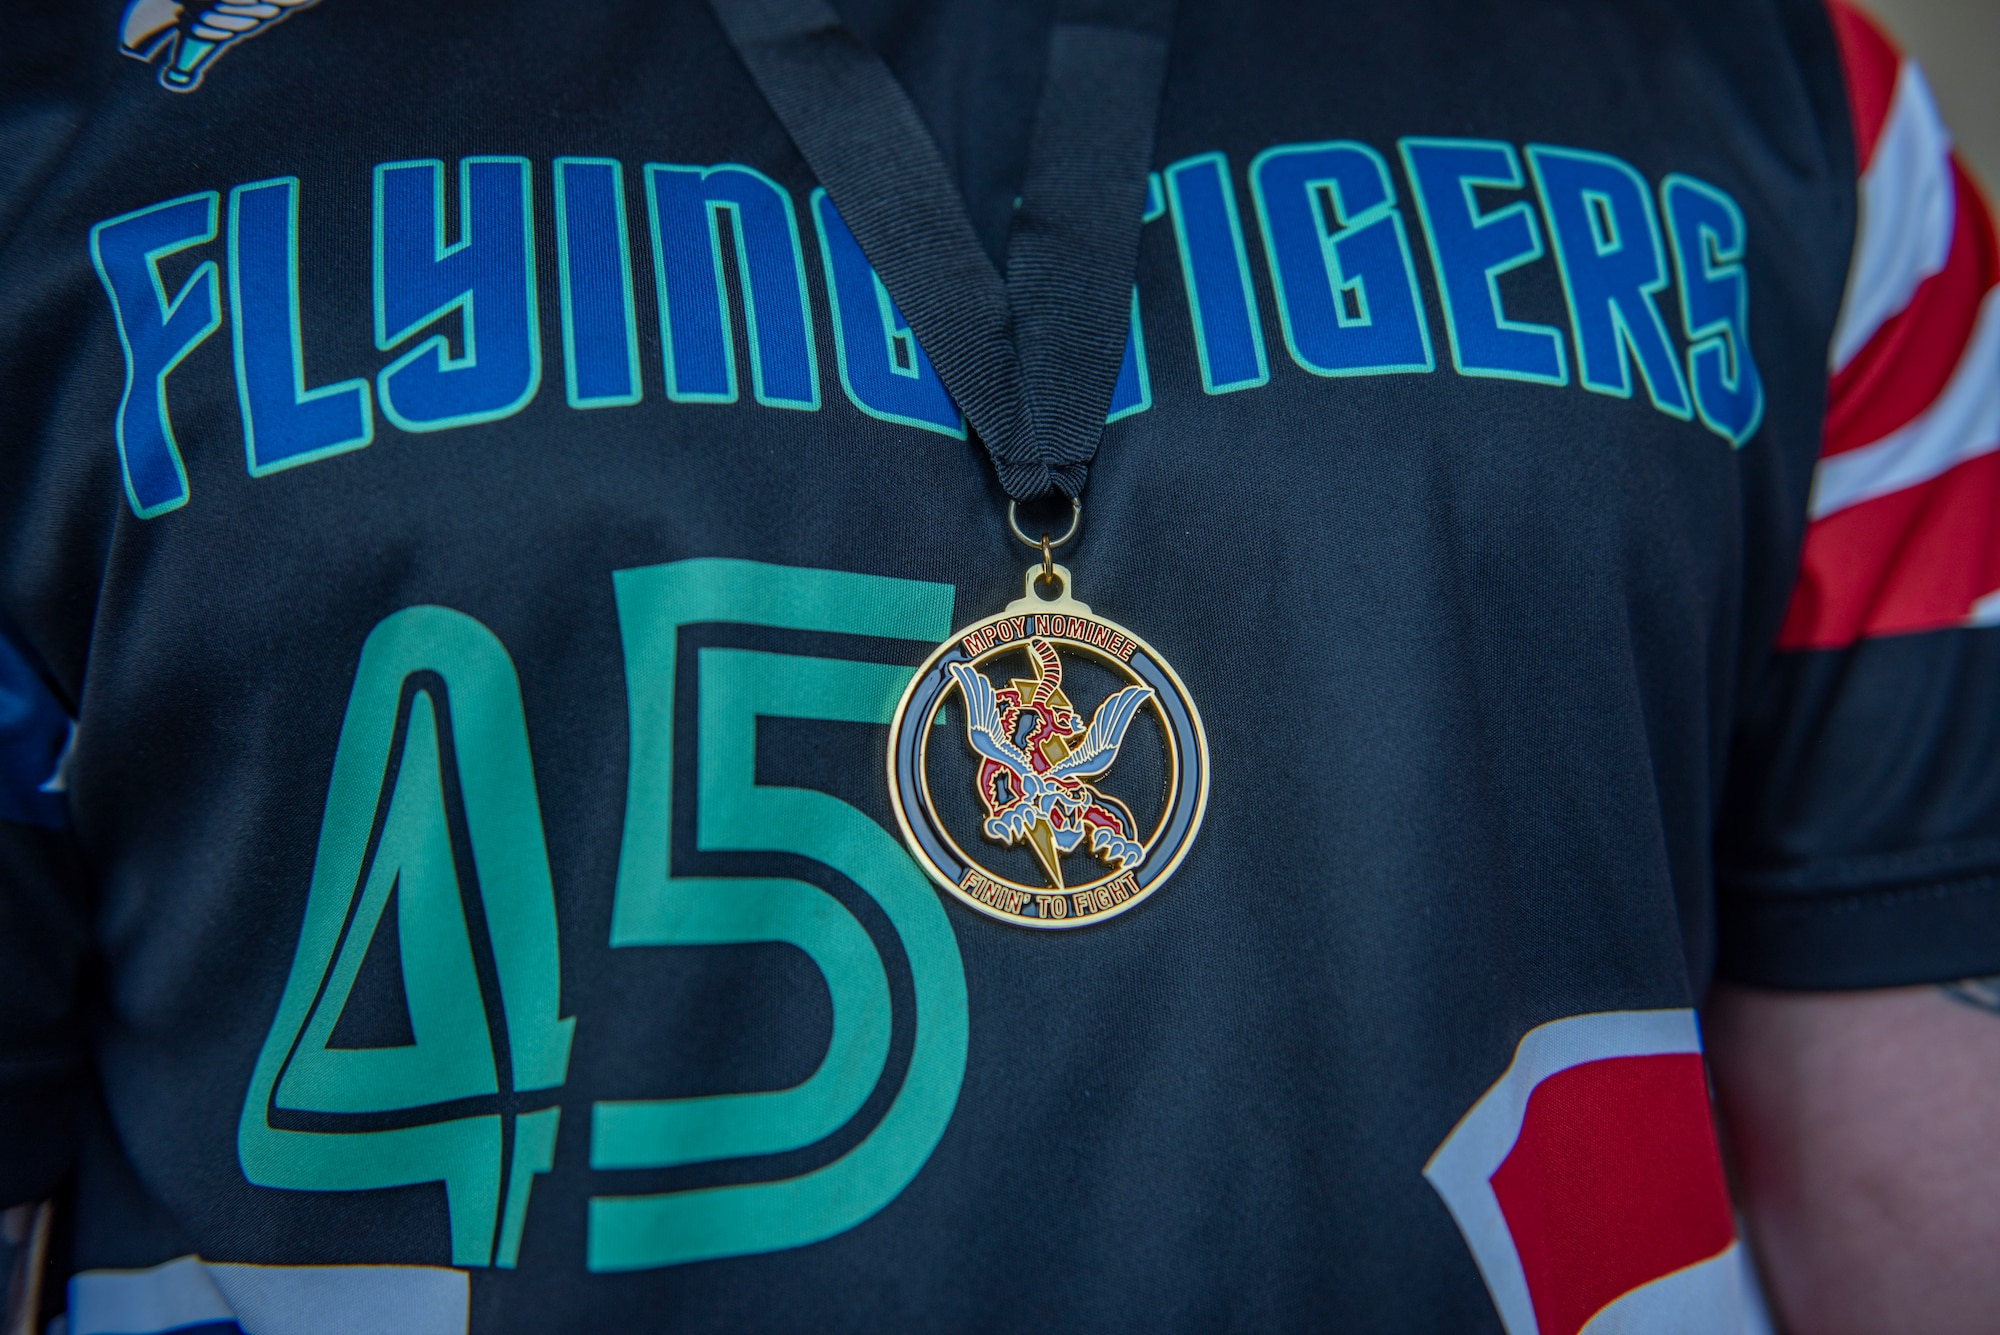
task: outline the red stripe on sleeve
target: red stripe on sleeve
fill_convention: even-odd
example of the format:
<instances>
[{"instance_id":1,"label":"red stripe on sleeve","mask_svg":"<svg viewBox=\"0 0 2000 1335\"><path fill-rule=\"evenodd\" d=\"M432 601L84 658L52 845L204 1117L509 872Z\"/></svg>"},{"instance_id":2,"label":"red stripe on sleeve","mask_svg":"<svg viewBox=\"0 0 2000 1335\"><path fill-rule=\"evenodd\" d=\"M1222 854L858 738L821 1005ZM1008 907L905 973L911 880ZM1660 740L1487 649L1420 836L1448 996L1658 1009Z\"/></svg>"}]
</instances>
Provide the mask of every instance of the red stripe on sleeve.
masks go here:
<instances>
[{"instance_id":1,"label":"red stripe on sleeve","mask_svg":"<svg viewBox=\"0 0 2000 1335\"><path fill-rule=\"evenodd\" d=\"M1881 322L1830 382L1822 461L1818 503L1804 539L1798 580L1777 647L1792 650L1841 648L1863 637L1916 632L1966 624L1980 599L2000 589L2000 451L1995 451L1990 395L2000 364L1990 365L1991 312L1982 326L1981 307L2000 280L2000 246L1988 206L1954 156L1946 161L1955 193L1948 249L1929 213L1939 198L1912 165L1885 158L1885 170L1869 175L1865 214L1876 244L1861 248L1878 264L1919 263L1913 256L1883 255L1883 244L1944 248L1944 266L1917 284L1900 310L1870 313ZM1825 0L1841 54L1862 171L1876 153L1900 75L1901 57L1876 23L1845 0ZM1875 495L1877 484L1896 485L1892 479L1908 479L1899 489ZM1906 98L1923 93L1919 80L1905 89ZM1926 249L1923 268L1935 262L1938 249ZM1845 455L1880 444L1874 455Z\"/></svg>"},{"instance_id":2,"label":"red stripe on sleeve","mask_svg":"<svg viewBox=\"0 0 2000 1335\"><path fill-rule=\"evenodd\" d=\"M1853 506L1811 524L1805 540L1798 585L1778 644L1781 649L1838 648L1863 637L1937 629L1964 623L1975 602L2000 586L2000 452L1980 455L1924 483Z\"/></svg>"},{"instance_id":3,"label":"red stripe on sleeve","mask_svg":"<svg viewBox=\"0 0 2000 1335\"><path fill-rule=\"evenodd\" d=\"M1929 407L1950 378L1970 337L1985 293L2000 281L2000 258L1993 223L1971 178L1954 158L1951 164L1956 194L1956 211L1951 248L1944 268L1921 283L1906 308L1883 323L1862 350L1830 382L1822 458L1874 443L1913 420Z\"/></svg>"},{"instance_id":4,"label":"red stripe on sleeve","mask_svg":"<svg viewBox=\"0 0 2000 1335\"><path fill-rule=\"evenodd\" d=\"M1897 49L1874 20L1844 0L1827 0L1827 8L1840 53L1856 144L1856 171L1864 169L1871 156L1883 125L1901 61Z\"/></svg>"}]
</instances>

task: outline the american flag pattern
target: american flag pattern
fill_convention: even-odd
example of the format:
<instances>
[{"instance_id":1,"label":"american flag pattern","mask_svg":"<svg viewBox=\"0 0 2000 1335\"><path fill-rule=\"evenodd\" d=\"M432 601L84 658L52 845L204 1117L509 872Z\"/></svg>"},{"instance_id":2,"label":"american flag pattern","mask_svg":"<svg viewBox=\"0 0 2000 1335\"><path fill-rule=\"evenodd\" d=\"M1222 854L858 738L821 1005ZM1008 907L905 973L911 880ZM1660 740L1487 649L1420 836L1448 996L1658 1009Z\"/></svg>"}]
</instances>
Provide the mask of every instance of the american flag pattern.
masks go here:
<instances>
[{"instance_id":1,"label":"american flag pattern","mask_svg":"<svg viewBox=\"0 0 2000 1335\"><path fill-rule=\"evenodd\" d=\"M1522 1037L1511 1064L1432 1155L1423 1172L1458 1223L1509 1335L1770 1335L1770 1322L1733 1219L1714 1131L1695 1015L1687 1009L1582 1014L1542 1024Z\"/></svg>"},{"instance_id":2,"label":"american flag pattern","mask_svg":"<svg viewBox=\"0 0 2000 1335\"><path fill-rule=\"evenodd\" d=\"M1799 580L1778 644L1785 649L1839 649L1861 638L2000 622L2000 296L2000 260L1991 213L1955 153L1919 66L1902 56L1873 21L1842 0L1828 3L1846 79L1859 168L1857 236L1845 299L1830 350L1830 385L1822 452L1813 487Z\"/></svg>"}]
</instances>

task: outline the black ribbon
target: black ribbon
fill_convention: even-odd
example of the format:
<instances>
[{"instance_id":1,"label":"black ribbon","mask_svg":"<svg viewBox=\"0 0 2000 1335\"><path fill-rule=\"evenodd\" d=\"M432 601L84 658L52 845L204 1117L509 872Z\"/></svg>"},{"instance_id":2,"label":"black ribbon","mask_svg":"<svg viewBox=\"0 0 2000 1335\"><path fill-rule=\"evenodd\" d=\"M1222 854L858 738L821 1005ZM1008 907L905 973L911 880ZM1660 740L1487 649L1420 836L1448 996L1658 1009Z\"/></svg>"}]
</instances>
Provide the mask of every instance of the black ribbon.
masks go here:
<instances>
[{"instance_id":1,"label":"black ribbon","mask_svg":"<svg viewBox=\"0 0 2000 1335\"><path fill-rule=\"evenodd\" d=\"M1011 223L1004 279L982 248L934 140L892 72L843 25L826 0L709 0L761 91L830 197L997 468L1002 487L1017 500L1056 491L1079 497L1100 439L1127 337L1130 299L1174 0L1060 0L1019 206Z\"/></svg>"}]
</instances>

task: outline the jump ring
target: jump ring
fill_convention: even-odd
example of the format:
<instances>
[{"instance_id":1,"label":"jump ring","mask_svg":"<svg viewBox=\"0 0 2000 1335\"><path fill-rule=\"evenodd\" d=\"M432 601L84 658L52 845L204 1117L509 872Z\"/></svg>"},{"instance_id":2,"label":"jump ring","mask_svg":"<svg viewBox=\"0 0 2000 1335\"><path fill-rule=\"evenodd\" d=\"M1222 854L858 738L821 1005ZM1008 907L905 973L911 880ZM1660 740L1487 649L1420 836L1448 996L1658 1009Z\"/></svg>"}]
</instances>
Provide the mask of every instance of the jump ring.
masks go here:
<instances>
[{"instance_id":1,"label":"jump ring","mask_svg":"<svg viewBox=\"0 0 2000 1335\"><path fill-rule=\"evenodd\" d=\"M1018 522L1017 511L1018 502L1010 500L1007 511L1008 522L1013 534L1024 544L1039 551L1043 545L1042 541L1031 537L1023 531ZM1061 537L1050 540L1050 548L1061 547L1074 538L1080 526L1082 505L1080 499L1072 498L1072 518L1070 526Z\"/></svg>"}]
</instances>

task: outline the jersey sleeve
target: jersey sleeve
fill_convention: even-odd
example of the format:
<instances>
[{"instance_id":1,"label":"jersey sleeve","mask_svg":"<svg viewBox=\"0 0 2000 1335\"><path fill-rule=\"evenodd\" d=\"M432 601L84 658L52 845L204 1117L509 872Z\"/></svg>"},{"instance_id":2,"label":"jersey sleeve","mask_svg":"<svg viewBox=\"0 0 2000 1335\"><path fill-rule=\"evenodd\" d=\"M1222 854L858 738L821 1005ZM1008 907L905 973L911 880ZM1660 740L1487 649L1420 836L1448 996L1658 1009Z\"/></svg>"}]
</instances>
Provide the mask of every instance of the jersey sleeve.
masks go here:
<instances>
[{"instance_id":1,"label":"jersey sleeve","mask_svg":"<svg viewBox=\"0 0 2000 1335\"><path fill-rule=\"evenodd\" d=\"M1771 664L1746 694L1718 838L1718 964L1721 974L1748 982L1799 988L1878 987L2000 973L2000 259L1990 210L1956 156L1920 70L1858 9L1830 0L1829 10L1845 73L1859 170L1857 234L1848 285L1829 355L1829 400L1796 585Z\"/></svg>"},{"instance_id":2,"label":"jersey sleeve","mask_svg":"<svg viewBox=\"0 0 2000 1335\"><path fill-rule=\"evenodd\" d=\"M69 1166L80 1102L88 1087L88 1047L79 1007L79 975L87 938L83 868L68 826L63 773L72 731L69 716L15 633L0 620L0 1147L0 1208L45 1196Z\"/></svg>"}]
</instances>

